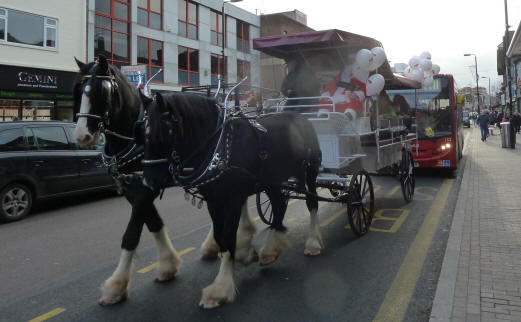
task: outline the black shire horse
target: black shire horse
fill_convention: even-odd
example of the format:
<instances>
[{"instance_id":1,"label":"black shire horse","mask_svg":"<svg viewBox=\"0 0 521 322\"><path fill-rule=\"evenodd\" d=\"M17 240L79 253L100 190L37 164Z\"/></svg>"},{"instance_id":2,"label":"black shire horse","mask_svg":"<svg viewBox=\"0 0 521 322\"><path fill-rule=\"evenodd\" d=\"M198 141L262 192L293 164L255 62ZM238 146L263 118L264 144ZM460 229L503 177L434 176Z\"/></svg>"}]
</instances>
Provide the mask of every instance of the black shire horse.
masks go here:
<instances>
[{"instance_id":1,"label":"black shire horse","mask_svg":"<svg viewBox=\"0 0 521 322\"><path fill-rule=\"evenodd\" d=\"M79 70L74 86L75 112L79 111L77 124L74 135L77 141L83 146L91 146L98 141L101 126L106 134L105 153L116 157L111 160L113 170L126 177L119 179L124 196L132 206L131 218L122 239L122 251L116 271L102 285L102 296L99 304L106 305L113 304L123 300L128 296L128 288L132 272L132 263L140 238L144 223L154 236L157 247L159 262L156 273L156 281L165 282L174 278L182 262L171 242L166 229L153 203L158 193L143 186L141 179L135 173L142 170L142 161L143 146L134 146L126 137L132 137L134 128L142 109L142 101L139 91L131 85L116 67L108 64L105 57L101 56L98 62L83 63L76 60ZM203 257L217 257L218 249L212 234L202 244Z\"/></svg>"},{"instance_id":2,"label":"black shire horse","mask_svg":"<svg viewBox=\"0 0 521 322\"><path fill-rule=\"evenodd\" d=\"M162 95L157 93L154 100L148 99L144 102L148 115L142 130L143 136L139 140L145 144L145 156L143 171L145 185L157 193L165 184L165 178L172 177L175 184L188 188L205 200L212 220L214 237L222 254L220 270L213 283L203 290L200 306L210 308L234 301L236 291L233 278L234 261L244 261L240 257L249 252L244 249L251 249L251 239L248 245L237 245L237 234L241 212L245 212L247 197L263 189L270 198L274 213L274 218L265 243L260 250L259 257L261 264L270 264L289 246L283 222L287 201L281 189L282 184L292 178L296 178L300 188L311 193L307 195L306 203L311 215L311 228L304 253L317 256L323 248L317 217L318 201L316 194L316 180L321 162L321 153L315 131L310 122L299 114L290 112L271 114L257 120L268 131L264 133L244 118L232 118L222 123L223 111L213 100L198 96L180 93Z\"/></svg>"}]
</instances>

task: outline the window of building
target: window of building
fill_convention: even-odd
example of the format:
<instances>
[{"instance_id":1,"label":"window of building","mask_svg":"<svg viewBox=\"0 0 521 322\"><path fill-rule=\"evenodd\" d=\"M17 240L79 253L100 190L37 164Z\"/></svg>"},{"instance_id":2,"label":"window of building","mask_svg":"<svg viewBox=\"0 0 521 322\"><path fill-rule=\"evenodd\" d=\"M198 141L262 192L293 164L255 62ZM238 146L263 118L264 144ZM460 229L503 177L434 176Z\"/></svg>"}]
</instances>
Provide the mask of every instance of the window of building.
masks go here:
<instances>
[{"instance_id":1,"label":"window of building","mask_svg":"<svg viewBox=\"0 0 521 322\"><path fill-rule=\"evenodd\" d=\"M223 29L223 26L222 14L215 11L211 11L211 43L215 45L222 46L224 40L223 39L223 30L225 31L226 29L226 25L225 25ZM225 24L226 24L226 20L224 20Z\"/></svg>"},{"instance_id":2,"label":"window of building","mask_svg":"<svg viewBox=\"0 0 521 322\"><path fill-rule=\"evenodd\" d=\"M226 66L227 56L224 61L222 55L212 54L211 55L211 84L213 85L217 85L218 83L218 75L222 75L220 76L225 78L223 80L224 82L227 78L227 70Z\"/></svg>"},{"instance_id":3,"label":"window of building","mask_svg":"<svg viewBox=\"0 0 521 322\"><path fill-rule=\"evenodd\" d=\"M199 85L199 51L194 49L178 46L178 84Z\"/></svg>"},{"instance_id":4,"label":"window of building","mask_svg":"<svg viewBox=\"0 0 521 322\"><path fill-rule=\"evenodd\" d=\"M194 39L198 39L198 5L194 3L184 0L178 0L178 31L179 35L189 38Z\"/></svg>"},{"instance_id":5,"label":"window of building","mask_svg":"<svg viewBox=\"0 0 521 322\"><path fill-rule=\"evenodd\" d=\"M22 120L25 121L38 120L47 121L51 120L51 111L54 110L54 101L42 100L22 100Z\"/></svg>"},{"instance_id":6,"label":"window of building","mask_svg":"<svg viewBox=\"0 0 521 322\"><path fill-rule=\"evenodd\" d=\"M237 50L240 51L245 52L249 52L249 24L239 20L236 20L237 46Z\"/></svg>"},{"instance_id":7,"label":"window of building","mask_svg":"<svg viewBox=\"0 0 521 322\"><path fill-rule=\"evenodd\" d=\"M0 121L11 121L18 120L19 118L19 113L21 104L21 100L17 99L0 99Z\"/></svg>"},{"instance_id":8,"label":"window of building","mask_svg":"<svg viewBox=\"0 0 521 322\"><path fill-rule=\"evenodd\" d=\"M162 30L162 0L138 0L137 19L137 23L151 28Z\"/></svg>"},{"instance_id":9,"label":"window of building","mask_svg":"<svg viewBox=\"0 0 521 322\"><path fill-rule=\"evenodd\" d=\"M11 9L0 8L0 41L29 45L47 48L57 48L57 42L58 20Z\"/></svg>"},{"instance_id":10,"label":"window of building","mask_svg":"<svg viewBox=\"0 0 521 322\"><path fill-rule=\"evenodd\" d=\"M130 19L130 7L127 0L95 0L95 24L94 47L94 52L95 56L104 55L113 64L117 66L130 65L130 57L129 53L130 43L129 27Z\"/></svg>"},{"instance_id":11,"label":"window of building","mask_svg":"<svg viewBox=\"0 0 521 322\"><path fill-rule=\"evenodd\" d=\"M148 77L151 77L155 74L161 69L163 69L163 42L147 38L142 37L138 37L137 40L137 61L139 65L148 65ZM152 82L163 82L163 71L160 71L152 80Z\"/></svg>"},{"instance_id":12,"label":"window of building","mask_svg":"<svg viewBox=\"0 0 521 322\"><path fill-rule=\"evenodd\" d=\"M248 77L248 78L247 82L251 82L250 71L250 63L247 61L237 59L237 74L238 80L242 80L244 77Z\"/></svg>"}]
</instances>

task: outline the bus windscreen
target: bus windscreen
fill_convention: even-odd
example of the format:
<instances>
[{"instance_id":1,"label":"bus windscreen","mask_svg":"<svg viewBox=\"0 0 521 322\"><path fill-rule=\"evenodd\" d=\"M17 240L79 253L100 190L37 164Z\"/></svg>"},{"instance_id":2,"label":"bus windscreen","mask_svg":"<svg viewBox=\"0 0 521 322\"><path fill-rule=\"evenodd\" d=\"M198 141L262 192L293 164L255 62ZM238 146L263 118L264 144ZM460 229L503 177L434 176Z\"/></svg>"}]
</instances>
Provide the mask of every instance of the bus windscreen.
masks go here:
<instances>
[{"instance_id":1,"label":"bus windscreen","mask_svg":"<svg viewBox=\"0 0 521 322\"><path fill-rule=\"evenodd\" d=\"M423 88L419 90L388 90L387 93L392 100L394 95L402 95L409 101L411 109L416 109L416 123L418 135L418 139L436 139L452 135L452 114L450 94L450 80L444 77L435 78L432 86L427 88Z\"/></svg>"}]
</instances>

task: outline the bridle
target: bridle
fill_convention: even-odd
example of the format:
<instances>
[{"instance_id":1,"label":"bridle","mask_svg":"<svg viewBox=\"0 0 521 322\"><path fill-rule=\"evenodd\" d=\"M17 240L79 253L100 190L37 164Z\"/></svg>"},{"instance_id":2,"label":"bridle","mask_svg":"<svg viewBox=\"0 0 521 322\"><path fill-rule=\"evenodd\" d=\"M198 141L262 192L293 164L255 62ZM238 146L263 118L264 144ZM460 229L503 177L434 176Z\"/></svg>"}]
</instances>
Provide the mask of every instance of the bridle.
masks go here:
<instances>
[{"instance_id":1,"label":"bridle","mask_svg":"<svg viewBox=\"0 0 521 322\"><path fill-rule=\"evenodd\" d=\"M114 75L95 75L91 74L83 76L83 81L87 80L88 84L92 78L110 81L110 88L111 92L110 95L111 100L109 108L106 111L102 116L94 114L88 113L81 113L83 112L76 113L77 118L83 117L98 120L97 132L106 134L125 140L130 141L134 141L134 138L126 136L116 132L112 131L107 128L110 124L110 112L111 108L115 105L114 102L115 100L119 100L118 91L118 84ZM93 73L98 63L95 63L91 68L89 72Z\"/></svg>"},{"instance_id":2,"label":"bridle","mask_svg":"<svg viewBox=\"0 0 521 322\"><path fill-rule=\"evenodd\" d=\"M118 183L117 177L120 175L119 170L125 166L141 158L144 152L138 152L138 146L133 137L126 136L116 132L112 131L107 128L110 124L110 112L119 101L118 84L114 75L94 75L95 70L98 63L97 61L89 71L90 75L83 76L82 82L85 86L89 86L92 79L97 78L95 79L105 80L110 82L110 105L102 116L90 113L84 113L80 112L76 114L78 119L82 117L89 119L93 119L98 121L96 132L115 137L129 142L127 146L117 153L113 155L109 155L106 153L104 148L101 154L102 161L105 167L107 167ZM85 93L85 89L83 89L82 93Z\"/></svg>"}]
</instances>

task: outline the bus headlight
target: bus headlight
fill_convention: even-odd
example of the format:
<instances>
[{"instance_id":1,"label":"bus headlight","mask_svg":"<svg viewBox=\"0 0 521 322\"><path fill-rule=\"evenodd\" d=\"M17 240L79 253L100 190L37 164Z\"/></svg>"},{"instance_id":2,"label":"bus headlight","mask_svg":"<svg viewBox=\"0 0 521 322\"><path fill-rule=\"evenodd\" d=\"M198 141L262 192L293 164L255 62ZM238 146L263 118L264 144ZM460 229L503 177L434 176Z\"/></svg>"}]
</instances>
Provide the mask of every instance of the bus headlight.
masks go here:
<instances>
[{"instance_id":1,"label":"bus headlight","mask_svg":"<svg viewBox=\"0 0 521 322\"><path fill-rule=\"evenodd\" d=\"M442 144L440 148L441 148L442 151L449 150L451 147L451 143L444 143L446 144Z\"/></svg>"}]
</instances>

